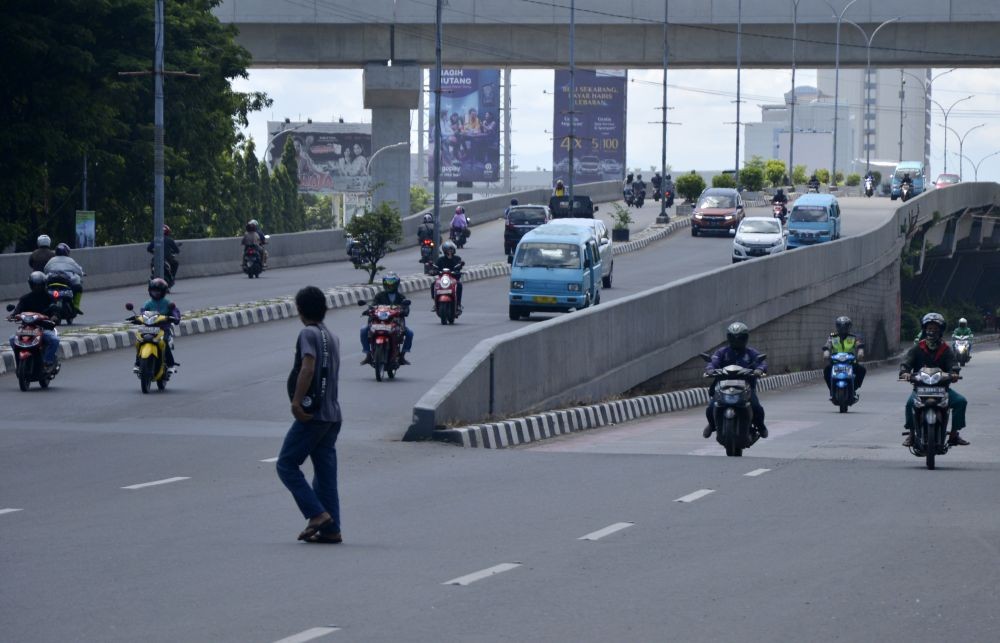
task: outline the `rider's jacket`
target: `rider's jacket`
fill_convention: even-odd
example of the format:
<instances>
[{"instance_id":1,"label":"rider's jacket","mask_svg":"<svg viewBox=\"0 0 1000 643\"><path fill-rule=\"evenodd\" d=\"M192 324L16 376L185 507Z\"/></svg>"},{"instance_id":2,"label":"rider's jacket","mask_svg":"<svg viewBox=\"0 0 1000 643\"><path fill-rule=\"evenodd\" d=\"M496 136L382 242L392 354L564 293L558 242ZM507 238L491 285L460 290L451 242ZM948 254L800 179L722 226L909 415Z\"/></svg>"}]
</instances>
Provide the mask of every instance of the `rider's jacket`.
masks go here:
<instances>
[{"instance_id":1,"label":"rider's jacket","mask_svg":"<svg viewBox=\"0 0 1000 643\"><path fill-rule=\"evenodd\" d=\"M435 264L438 269L449 269L453 272L457 272L457 268L463 263L461 258L456 254L450 257L443 254L436 260Z\"/></svg>"},{"instance_id":2,"label":"rider's jacket","mask_svg":"<svg viewBox=\"0 0 1000 643\"><path fill-rule=\"evenodd\" d=\"M23 312L33 312L46 315L51 305L51 301L47 291L43 289L39 291L32 291L20 297L18 302L11 314L17 314Z\"/></svg>"},{"instance_id":3,"label":"rider's jacket","mask_svg":"<svg viewBox=\"0 0 1000 643\"><path fill-rule=\"evenodd\" d=\"M405 316L409 314L409 307L402 304L405 298L400 292L390 293L383 290L375 295L372 300L370 305L374 306L383 305L399 306L403 308L403 315Z\"/></svg>"},{"instance_id":4,"label":"rider's jacket","mask_svg":"<svg viewBox=\"0 0 1000 643\"><path fill-rule=\"evenodd\" d=\"M953 338L968 339L973 337L973 333L971 328L965 327L967 328L956 327L952 333Z\"/></svg>"},{"instance_id":5,"label":"rider's jacket","mask_svg":"<svg viewBox=\"0 0 1000 643\"><path fill-rule=\"evenodd\" d=\"M434 225L431 223L422 223L418 228L417 232L418 240L422 241L426 239L433 239L434 235Z\"/></svg>"},{"instance_id":6,"label":"rider's jacket","mask_svg":"<svg viewBox=\"0 0 1000 643\"><path fill-rule=\"evenodd\" d=\"M956 373L960 371L953 349L946 341L941 340L936 348L932 351L925 338L908 350L899 367L900 372L911 372L926 367L936 367L943 371Z\"/></svg>"},{"instance_id":7,"label":"rider's jacket","mask_svg":"<svg viewBox=\"0 0 1000 643\"><path fill-rule=\"evenodd\" d=\"M765 372L767 371L767 364L766 360L762 361L758 364L759 351L751 347L748 347L742 351L737 351L727 346L724 346L716 351L713 355L711 360L706 367L706 372L723 368L730 365L738 365L745 368L755 368ZM755 380L751 385L753 389L757 388Z\"/></svg>"},{"instance_id":8,"label":"rider's jacket","mask_svg":"<svg viewBox=\"0 0 1000 643\"><path fill-rule=\"evenodd\" d=\"M855 334L849 334L842 338L836 333L831 333L822 349L831 353L846 353L857 354L858 350L864 349L864 343Z\"/></svg>"}]
</instances>

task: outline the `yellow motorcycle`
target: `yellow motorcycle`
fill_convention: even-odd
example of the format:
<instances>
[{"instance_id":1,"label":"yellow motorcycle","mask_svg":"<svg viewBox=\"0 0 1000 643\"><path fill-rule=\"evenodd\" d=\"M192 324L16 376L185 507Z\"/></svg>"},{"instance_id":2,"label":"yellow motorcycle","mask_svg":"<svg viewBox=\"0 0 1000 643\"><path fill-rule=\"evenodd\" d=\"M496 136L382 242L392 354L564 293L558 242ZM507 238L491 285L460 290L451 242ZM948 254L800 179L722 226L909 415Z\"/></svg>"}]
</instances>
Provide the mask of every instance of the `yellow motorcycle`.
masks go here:
<instances>
[{"instance_id":1,"label":"yellow motorcycle","mask_svg":"<svg viewBox=\"0 0 1000 643\"><path fill-rule=\"evenodd\" d=\"M166 367L167 333L173 318L155 311L140 311L126 319L138 327L134 329L136 352L136 365L133 370L139 378L142 393L147 394L154 381L159 390L164 390L172 372ZM128 303L125 308L130 311L134 310L133 304Z\"/></svg>"}]
</instances>

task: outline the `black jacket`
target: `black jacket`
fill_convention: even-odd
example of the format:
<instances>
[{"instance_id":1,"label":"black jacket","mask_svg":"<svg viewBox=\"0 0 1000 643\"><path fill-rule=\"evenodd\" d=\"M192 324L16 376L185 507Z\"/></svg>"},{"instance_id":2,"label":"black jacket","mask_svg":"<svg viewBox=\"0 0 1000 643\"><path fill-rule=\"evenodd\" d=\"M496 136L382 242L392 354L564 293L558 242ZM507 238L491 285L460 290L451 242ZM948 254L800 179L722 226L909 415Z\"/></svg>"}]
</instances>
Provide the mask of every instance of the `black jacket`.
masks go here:
<instances>
[{"instance_id":1,"label":"black jacket","mask_svg":"<svg viewBox=\"0 0 1000 643\"><path fill-rule=\"evenodd\" d=\"M39 291L32 291L20 297L12 314L24 312L34 312L47 315L51 304L51 300L46 289Z\"/></svg>"},{"instance_id":2,"label":"black jacket","mask_svg":"<svg viewBox=\"0 0 1000 643\"><path fill-rule=\"evenodd\" d=\"M396 292L394 301L390 300L390 296L389 293L383 290L375 295L370 304L371 306L386 305L392 305L401 306L403 309L403 315L408 317L409 311L409 306L403 305L403 302L406 298L402 293Z\"/></svg>"},{"instance_id":3,"label":"black jacket","mask_svg":"<svg viewBox=\"0 0 1000 643\"><path fill-rule=\"evenodd\" d=\"M439 269L450 269L454 273L458 273L462 264L465 264L460 257L456 254L449 258L447 255L442 254L435 263L435 266Z\"/></svg>"},{"instance_id":4,"label":"black jacket","mask_svg":"<svg viewBox=\"0 0 1000 643\"><path fill-rule=\"evenodd\" d=\"M434 232L435 228L433 223L422 223L418 228L417 232L418 240L422 241L425 239L434 239Z\"/></svg>"},{"instance_id":5,"label":"black jacket","mask_svg":"<svg viewBox=\"0 0 1000 643\"><path fill-rule=\"evenodd\" d=\"M899 367L900 372L911 373L925 367L935 367L947 372L959 373L960 368L952 348L948 343L942 340L936 350L932 351L928 346L926 340L922 340L917 344L911 347L907 352Z\"/></svg>"},{"instance_id":6,"label":"black jacket","mask_svg":"<svg viewBox=\"0 0 1000 643\"><path fill-rule=\"evenodd\" d=\"M176 242L170 237L164 236L164 253L167 258L171 257L180 253L180 250ZM152 253L154 252L154 242L150 242L147 246L147 252Z\"/></svg>"},{"instance_id":7,"label":"black jacket","mask_svg":"<svg viewBox=\"0 0 1000 643\"><path fill-rule=\"evenodd\" d=\"M55 252L51 248L44 247L38 248L32 252L29 258L29 265L33 271L44 271L44 267L51 258L55 256Z\"/></svg>"}]
</instances>

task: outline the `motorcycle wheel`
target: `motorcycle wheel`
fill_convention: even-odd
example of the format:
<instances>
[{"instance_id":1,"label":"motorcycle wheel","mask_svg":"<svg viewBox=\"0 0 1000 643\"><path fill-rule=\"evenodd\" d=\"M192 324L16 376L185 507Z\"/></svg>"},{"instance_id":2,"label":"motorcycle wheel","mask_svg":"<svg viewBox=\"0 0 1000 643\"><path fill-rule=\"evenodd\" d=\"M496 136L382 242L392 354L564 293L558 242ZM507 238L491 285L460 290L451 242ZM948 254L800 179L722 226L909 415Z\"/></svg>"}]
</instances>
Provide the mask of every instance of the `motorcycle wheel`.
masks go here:
<instances>
[{"instance_id":1,"label":"motorcycle wheel","mask_svg":"<svg viewBox=\"0 0 1000 643\"><path fill-rule=\"evenodd\" d=\"M150 390L150 386L153 378L155 367L155 359L151 357L144 359L140 365L140 386L143 394L148 394Z\"/></svg>"},{"instance_id":2,"label":"motorcycle wheel","mask_svg":"<svg viewBox=\"0 0 1000 643\"><path fill-rule=\"evenodd\" d=\"M437 310L441 325L446 325L449 323L453 323L454 316L452 308L452 302L442 302L437 305Z\"/></svg>"},{"instance_id":3,"label":"motorcycle wheel","mask_svg":"<svg viewBox=\"0 0 1000 643\"><path fill-rule=\"evenodd\" d=\"M32 358L24 361L19 362L17 368L16 373L20 391L25 392L29 390L31 380L30 375L33 369L33 363Z\"/></svg>"},{"instance_id":4,"label":"motorcycle wheel","mask_svg":"<svg viewBox=\"0 0 1000 643\"><path fill-rule=\"evenodd\" d=\"M47 389L51 380L48 376L43 374L38 381L39 385L42 389Z\"/></svg>"},{"instance_id":5,"label":"motorcycle wheel","mask_svg":"<svg viewBox=\"0 0 1000 643\"><path fill-rule=\"evenodd\" d=\"M380 344L375 347L373 358L373 365L375 372L376 380L381 383L383 372L386 367L386 348L384 344Z\"/></svg>"},{"instance_id":6,"label":"motorcycle wheel","mask_svg":"<svg viewBox=\"0 0 1000 643\"><path fill-rule=\"evenodd\" d=\"M737 429L737 423L735 418L732 419L726 418L723 422L722 432L725 437L725 443L726 455L730 457L738 457L742 456L742 450Z\"/></svg>"}]
</instances>

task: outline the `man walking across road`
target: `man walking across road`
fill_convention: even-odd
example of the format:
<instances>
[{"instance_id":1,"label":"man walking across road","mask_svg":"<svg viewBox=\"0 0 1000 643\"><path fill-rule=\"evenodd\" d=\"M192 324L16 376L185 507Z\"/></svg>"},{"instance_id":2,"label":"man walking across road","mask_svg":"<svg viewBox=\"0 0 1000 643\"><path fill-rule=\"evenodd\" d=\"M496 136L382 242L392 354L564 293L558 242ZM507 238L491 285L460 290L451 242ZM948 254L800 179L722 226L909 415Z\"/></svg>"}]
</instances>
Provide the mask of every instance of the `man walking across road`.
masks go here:
<instances>
[{"instance_id":1,"label":"man walking across road","mask_svg":"<svg viewBox=\"0 0 1000 643\"><path fill-rule=\"evenodd\" d=\"M294 421L286 435L276 466L278 476L291 493L299 509L309 523L297 538L306 542L337 544L342 542L337 481L336 443L342 420L338 397L338 383L340 359L339 339L325 327L326 299L322 291L312 285L298 291L295 300L297 310L304 327L299 333L296 346L294 366L287 383ZM315 476L311 487L300 468L308 456L312 461Z\"/></svg>"}]
</instances>

